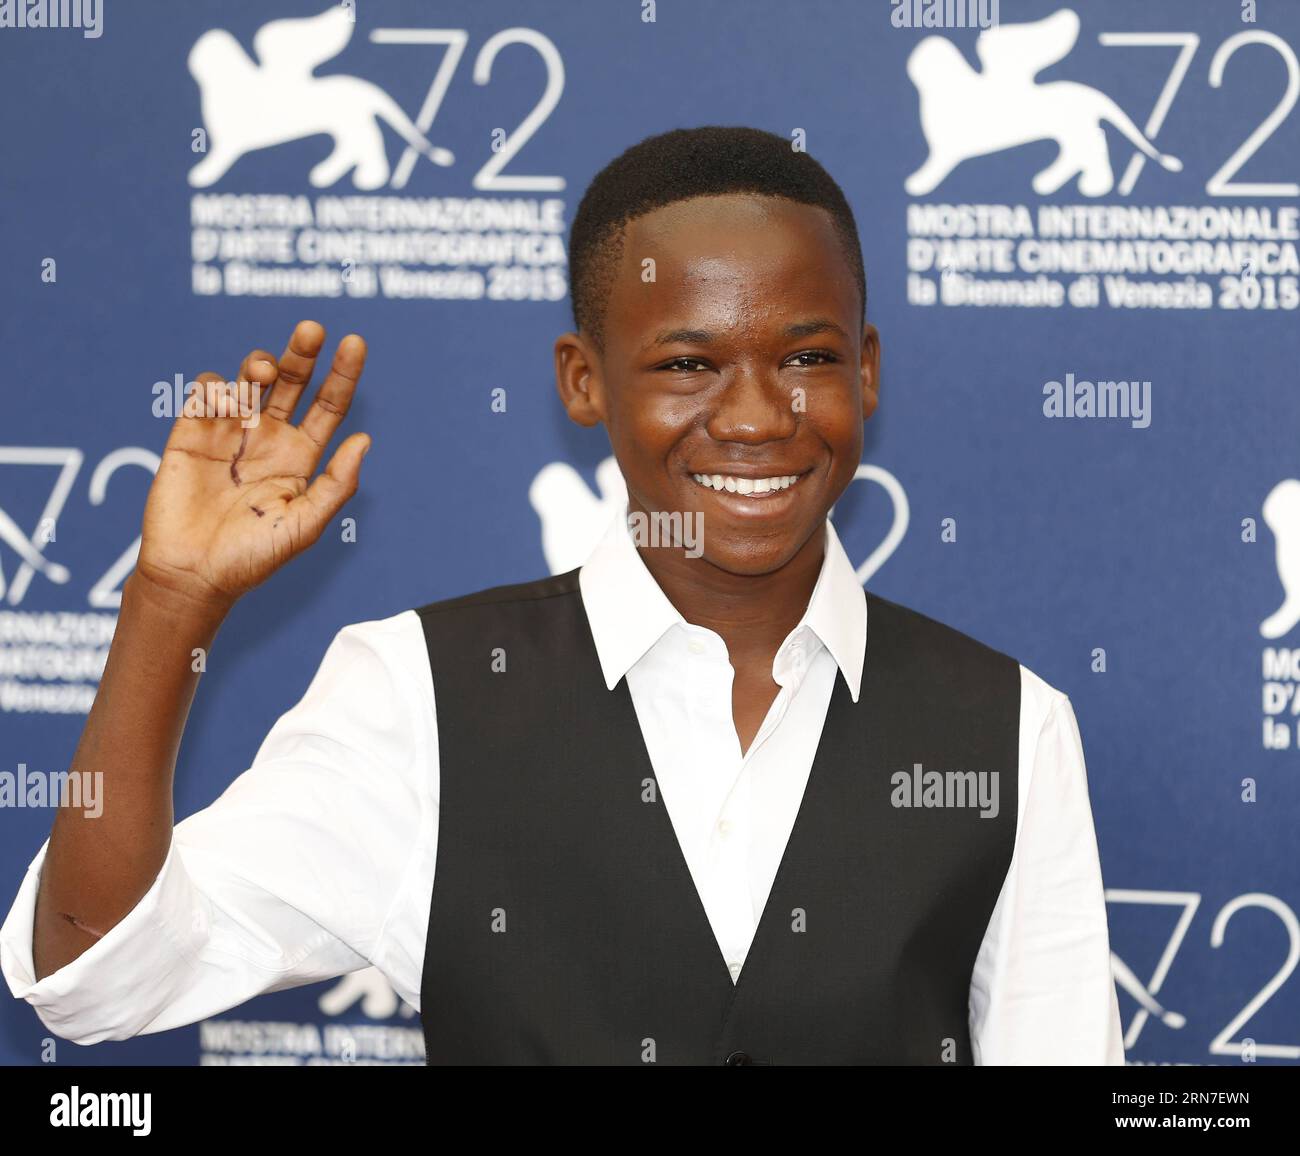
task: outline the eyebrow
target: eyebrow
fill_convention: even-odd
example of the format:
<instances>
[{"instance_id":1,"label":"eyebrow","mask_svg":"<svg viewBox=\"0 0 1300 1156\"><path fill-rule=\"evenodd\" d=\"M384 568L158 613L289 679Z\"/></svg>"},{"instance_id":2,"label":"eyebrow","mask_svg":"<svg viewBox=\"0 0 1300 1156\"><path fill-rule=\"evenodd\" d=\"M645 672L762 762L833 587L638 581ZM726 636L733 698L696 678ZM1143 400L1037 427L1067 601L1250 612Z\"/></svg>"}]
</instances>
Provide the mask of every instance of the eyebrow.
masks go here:
<instances>
[{"instance_id":1,"label":"eyebrow","mask_svg":"<svg viewBox=\"0 0 1300 1156\"><path fill-rule=\"evenodd\" d=\"M782 335L789 338L801 338L826 333L834 333L847 339L847 335L839 324L827 318L816 318L787 326ZM691 329L676 329L659 333L650 344L656 346L681 343L703 345L712 344L716 336L711 331Z\"/></svg>"}]
</instances>

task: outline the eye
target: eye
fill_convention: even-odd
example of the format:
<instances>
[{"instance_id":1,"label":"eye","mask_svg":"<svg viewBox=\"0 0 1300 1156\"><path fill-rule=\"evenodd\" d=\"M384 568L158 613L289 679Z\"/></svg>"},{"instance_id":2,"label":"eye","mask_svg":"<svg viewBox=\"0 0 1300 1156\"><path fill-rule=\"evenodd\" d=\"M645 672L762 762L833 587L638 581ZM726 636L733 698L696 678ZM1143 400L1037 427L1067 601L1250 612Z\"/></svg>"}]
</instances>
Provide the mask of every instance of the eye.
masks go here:
<instances>
[{"instance_id":1,"label":"eye","mask_svg":"<svg viewBox=\"0 0 1300 1156\"><path fill-rule=\"evenodd\" d=\"M792 364L804 367L809 367L824 364L831 364L836 362L840 359L832 352L828 350L806 350L792 355L785 364Z\"/></svg>"},{"instance_id":2,"label":"eye","mask_svg":"<svg viewBox=\"0 0 1300 1156\"><path fill-rule=\"evenodd\" d=\"M697 372L708 369L708 364L696 358L680 357L660 365L657 369L673 372L680 372L684 373Z\"/></svg>"}]
</instances>

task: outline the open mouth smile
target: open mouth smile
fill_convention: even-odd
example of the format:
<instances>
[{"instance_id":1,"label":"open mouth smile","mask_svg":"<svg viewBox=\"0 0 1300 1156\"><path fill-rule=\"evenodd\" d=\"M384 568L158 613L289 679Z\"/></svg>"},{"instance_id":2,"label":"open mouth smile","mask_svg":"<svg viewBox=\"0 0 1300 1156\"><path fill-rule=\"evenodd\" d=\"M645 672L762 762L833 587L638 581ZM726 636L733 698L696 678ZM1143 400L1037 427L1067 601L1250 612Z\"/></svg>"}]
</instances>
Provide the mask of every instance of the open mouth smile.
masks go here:
<instances>
[{"instance_id":1,"label":"open mouth smile","mask_svg":"<svg viewBox=\"0 0 1300 1156\"><path fill-rule=\"evenodd\" d=\"M797 484L804 474L777 475L768 477L743 477L726 474L706 474L696 473L690 475L695 482L702 487L716 491L724 491L752 497L761 497L782 492Z\"/></svg>"}]
</instances>

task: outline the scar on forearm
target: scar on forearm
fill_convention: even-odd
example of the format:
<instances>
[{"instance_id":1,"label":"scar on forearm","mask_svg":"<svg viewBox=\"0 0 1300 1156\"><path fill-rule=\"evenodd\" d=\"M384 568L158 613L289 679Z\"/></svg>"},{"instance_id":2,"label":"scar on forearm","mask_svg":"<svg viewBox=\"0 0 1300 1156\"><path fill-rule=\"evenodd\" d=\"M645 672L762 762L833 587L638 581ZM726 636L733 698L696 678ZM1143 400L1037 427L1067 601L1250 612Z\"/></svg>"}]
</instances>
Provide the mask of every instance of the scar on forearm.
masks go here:
<instances>
[{"instance_id":1,"label":"scar on forearm","mask_svg":"<svg viewBox=\"0 0 1300 1156\"><path fill-rule=\"evenodd\" d=\"M240 444L232 460L230 470L232 480L236 485L240 485L240 478L238 470L238 464L245 451L248 435L248 429L246 426L243 431Z\"/></svg>"},{"instance_id":2,"label":"scar on forearm","mask_svg":"<svg viewBox=\"0 0 1300 1156\"><path fill-rule=\"evenodd\" d=\"M73 915L66 913L60 913L62 918L82 932L90 935L96 939L102 939L105 933L91 927Z\"/></svg>"}]
</instances>

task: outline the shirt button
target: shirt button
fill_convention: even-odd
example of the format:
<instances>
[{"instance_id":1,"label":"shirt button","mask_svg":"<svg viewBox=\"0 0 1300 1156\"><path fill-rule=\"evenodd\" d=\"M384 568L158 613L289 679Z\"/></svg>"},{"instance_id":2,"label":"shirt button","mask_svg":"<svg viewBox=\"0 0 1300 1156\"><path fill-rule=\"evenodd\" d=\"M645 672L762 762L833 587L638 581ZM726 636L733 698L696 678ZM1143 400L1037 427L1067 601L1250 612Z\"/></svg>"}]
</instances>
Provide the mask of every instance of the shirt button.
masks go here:
<instances>
[{"instance_id":1,"label":"shirt button","mask_svg":"<svg viewBox=\"0 0 1300 1156\"><path fill-rule=\"evenodd\" d=\"M730 821L723 819L717 825L717 831L720 837L724 839L729 838L733 830L733 825Z\"/></svg>"},{"instance_id":2,"label":"shirt button","mask_svg":"<svg viewBox=\"0 0 1300 1156\"><path fill-rule=\"evenodd\" d=\"M696 654L704 654L706 650L704 643L697 639L691 639L688 643L688 648L691 653Z\"/></svg>"},{"instance_id":3,"label":"shirt button","mask_svg":"<svg viewBox=\"0 0 1300 1156\"><path fill-rule=\"evenodd\" d=\"M742 969L741 963L735 961L728 963L728 969L734 979L739 975Z\"/></svg>"}]
</instances>

